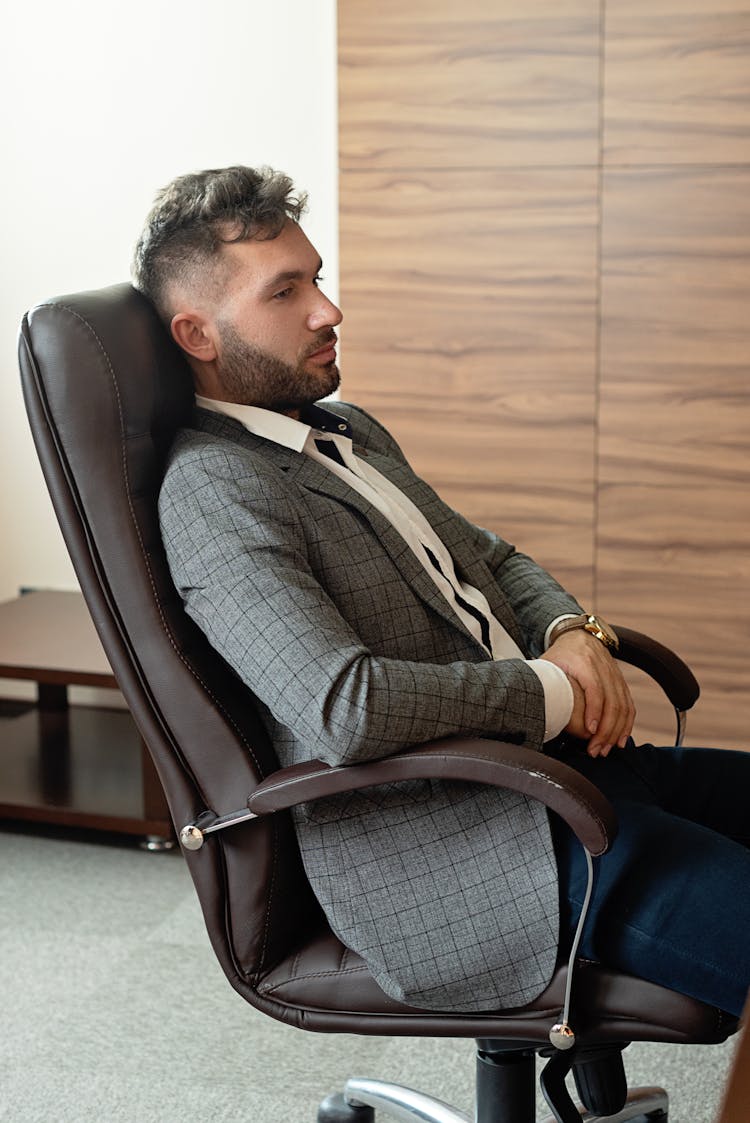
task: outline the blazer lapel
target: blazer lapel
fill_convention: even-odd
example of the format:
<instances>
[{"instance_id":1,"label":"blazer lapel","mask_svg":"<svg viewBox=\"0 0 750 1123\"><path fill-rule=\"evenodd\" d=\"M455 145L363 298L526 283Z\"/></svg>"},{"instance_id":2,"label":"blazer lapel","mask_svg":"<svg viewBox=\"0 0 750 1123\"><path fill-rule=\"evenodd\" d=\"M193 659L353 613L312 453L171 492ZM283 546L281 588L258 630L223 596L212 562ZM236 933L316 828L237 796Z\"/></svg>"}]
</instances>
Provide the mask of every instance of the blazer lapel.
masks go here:
<instances>
[{"instance_id":1,"label":"blazer lapel","mask_svg":"<svg viewBox=\"0 0 750 1123\"><path fill-rule=\"evenodd\" d=\"M366 449L365 454L373 466L404 492L407 496L424 514L432 526L437 526L437 532L453 559L460 578L484 594L494 616L513 639L521 651L526 651L526 644L513 611L496 581L491 578L483 553L475 551L468 540L462 523L427 483L418 476L406 465L401 465ZM361 454L360 449L355 445L355 452Z\"/></svg>"},{"instance_id":2,"label":"blazer lapel","mask_svg":"<svg viewBox=\"0 0 750 1123\"><path fill-rule=\"evenodd\" d=\"M369 523L404 579L420 599L452 626L456 627L476 645L477 651L489 660L489 655L451 608L409 546L388 520L366 499L323 465L308 456L251 433L238 421L220 414L198 408L196 422L199 429L240 443L259 452L303 488L328 496L358 511ZM355 452L368 456L379 471L391 478L394 474L386 470L392 465L384 463L382 458L355 445ZM465 577L471 581L467 568L462 566ZM424 490L429 499L433 495L425 485ZM410 482L419 479L410 473ZM393 479L397 486L402 486L402 481ZM411 495L412 501L419 502L418 497Z\"/></svg>"},{"instance_id":3,"label":"blazer lapel","mask_svg":"<svg viewBox=\"0 0 750 1123\"><path fill-rule=\"evenodd\" d=\"M455 613L401 535L394 528L388 519L364 497L323 465L303 454L288 451L289 461L287 469L289 477L305 488L330 497L356 510L365 517L402 576L419 598L451 625L458 628L476 644L478 650L489 660L489 655Z\"/></svg>"}]
</instances>

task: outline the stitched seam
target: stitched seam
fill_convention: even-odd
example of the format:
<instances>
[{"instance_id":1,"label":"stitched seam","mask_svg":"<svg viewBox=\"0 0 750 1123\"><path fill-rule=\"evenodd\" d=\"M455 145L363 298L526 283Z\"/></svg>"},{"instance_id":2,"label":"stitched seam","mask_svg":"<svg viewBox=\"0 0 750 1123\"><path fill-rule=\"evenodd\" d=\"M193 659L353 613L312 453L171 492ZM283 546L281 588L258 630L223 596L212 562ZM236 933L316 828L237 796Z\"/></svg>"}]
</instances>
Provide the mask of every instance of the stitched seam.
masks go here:
<instances>
[{"instance_id":1,"label":"stitched seam","mask_svg":"<svg viewBox=\"0 0 750 1123\"><path fill-rule=\"evenodd\" d=\"M141 549L142 555L164 632L177 656L194 678L198 681L220 711L227 719L248 751L259 771L260 767L252 748L232 718L194 668L182 655L167 624L157 592L147 554L145 550L133 507L126 458L126 443L122 436L124 429L121 399L115 374L104 345L96 332L87 321L75 310L63 305L53 306L63 308L79 320L87 329L96 341L106 362L115 392L120 423L123 476L126 482L126 492L131 518Z\"/></svg>"},{"instance_id":2,"label":"stitched seam","mask_svg":"<svg viewBox=\"0 0 750 1123\"><path fill-rule=\"evenodd\" d=\"M689 951L679 947L671 940L660 935L659 939L669 948L674 951L679 951L680 955L692 963L721 972L722 968L716 964L696 957ZM655 937L632 922L625 922L625 926L649 941L653 941ZM708 1003L703 1003L710 1009L714 1011L717 1028L721 1026L724 1012ZM595 966L598 961L581 959L581 964L588 964ZM571 902L581 909L582 904L575 898L571 896ZM637 1020L633 1015L618 1015L619 1017ZM742 982L739 975L732 974L732 978ZM653 985L664 985L655 983Z\"/></svg>"},{"instance_id":3,"label":"stitched seam","mask_svg":"<svg viewBox=\"0 0 750 1123\"><path fill-rule=\"evenodd\" d=\"M670 938L660 935L658 940L673 952L693 964L721 973L725 971L723 967L711 959L700 957L693 953L691 949L678 945ZM623 925L650 942L654 941L655 937L637 924L625 921ZM730 969L726 972L732 979L738 982L745 982L744 977L737 972Z\"/></svg>"},{"instance_id":4,"label":"stitched seam","mask_svg":"<svg viewBox=\"0 0 750 1123\"><path fill-rule=\"evenodd\" d=\"M299 975L295 975L294 979L288 979L270 986L264 986L260 983L258 989L265 994L270 994L287 986L293 981L296 982L318 978L322 978L338 976L345 974L364 973L366 968L359 966L353 966L342 971L333 969L328 971L312 972Z\"/></svg>"},{"instance_id":5,"label":"stitched seam","mask_svg":"<svg viewBox=\"0 0 750 1123\"><path fill-rule=\"evenodd\" d=\"M270 875L268 886L268 900L264 922L263 937L260 956L261 969L265 962L268 944L271 922L270 916L271 912L271 903L273 899L275 890L278 858L278 821L274 817L271 821L272 859Z\"/></svg>"},{"instance_id":6,"label":"stitched seam","mask_svg":"<svg viewBox=\"0 0 750 1123\"><path fill-rule=\"evenodd\" d=\"M167 624L157 592L148 558L133 507L127 464L121 396L114 370L106 350L100 338L89 322L72 308L62 305L56 305L52 307L62 308L83 324L96 341L108 369L115 394L120 425L122 467L128 505L149 580L164 632L177 656L195 680L201 685L216 707L229 723L248 752L255 765L257 772L262 775L262 771L253 749L233 719L190 663L184 657L177 646L171 631ZM272 875L264 925L263 951L266 949L270 924L271 895L274 880Z\"/></svg>"}]
</instances>

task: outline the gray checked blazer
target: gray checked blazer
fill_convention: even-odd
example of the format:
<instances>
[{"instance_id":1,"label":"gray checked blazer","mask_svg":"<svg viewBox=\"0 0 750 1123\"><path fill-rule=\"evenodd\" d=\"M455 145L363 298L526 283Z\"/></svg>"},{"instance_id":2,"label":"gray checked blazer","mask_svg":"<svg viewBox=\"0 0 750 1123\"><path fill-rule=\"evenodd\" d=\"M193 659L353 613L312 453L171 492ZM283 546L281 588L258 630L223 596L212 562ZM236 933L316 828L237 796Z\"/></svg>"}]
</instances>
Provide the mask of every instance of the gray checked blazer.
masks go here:
<instances>
[{"instance_id":1,"label":"gray checked blazer","mask_svg":"<svg viewBox=\"0 0 750 1123\"><path fill-rule=\"evenodd\" d=\"M160 495L161 526L170 568L189 613L258 699L281 766L319 758L335 766L384 757L413 745L449 735L487 735L541 750L545 720L542 684L523 660L493 661L459 620L405 542L381 514L337 476L311 458L251 434L233 419L196 409L194 427L177 434ZM541 992L553 972L558 938L558 889L545 808L518 794L469 784L414 780L343 795L297 809L296 826L302 857L313 888L340 939L364 958L382 989L401 1001L427 1009L478 1011L525 1004ZM418 505L452 554L460 577L482 590L497 618L529 657L542 653L545 628L559 615L581 607L529 558L454 512L412 471L392 437L357 406L336 402L330 408L350 423L355 449Z\"/></svg>"}]
</instances>

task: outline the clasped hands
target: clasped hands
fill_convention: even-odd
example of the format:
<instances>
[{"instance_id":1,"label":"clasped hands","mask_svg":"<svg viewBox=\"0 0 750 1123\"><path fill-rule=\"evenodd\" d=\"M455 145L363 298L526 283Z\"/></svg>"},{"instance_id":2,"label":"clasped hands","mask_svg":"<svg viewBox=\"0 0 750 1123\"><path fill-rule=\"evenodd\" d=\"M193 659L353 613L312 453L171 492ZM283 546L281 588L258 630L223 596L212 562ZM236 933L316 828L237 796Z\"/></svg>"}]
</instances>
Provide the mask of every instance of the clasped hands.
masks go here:
<instances>
[{"instance_id":1,"label":"clasped hands","mask_svg":"<svg viewBox=\"0 0 750 1123\"><path fill-rule=\"evenodd\" d=\"M614 746L624 747L632 731L635 717L635 709L629 688L615 659L601 642L581 628L563 633L540 658L553 662L566 674L573 690L574 701L572 714L565 731L586 742L587 753L593 757L606 756Z\"/></svg>"}]
</instances>

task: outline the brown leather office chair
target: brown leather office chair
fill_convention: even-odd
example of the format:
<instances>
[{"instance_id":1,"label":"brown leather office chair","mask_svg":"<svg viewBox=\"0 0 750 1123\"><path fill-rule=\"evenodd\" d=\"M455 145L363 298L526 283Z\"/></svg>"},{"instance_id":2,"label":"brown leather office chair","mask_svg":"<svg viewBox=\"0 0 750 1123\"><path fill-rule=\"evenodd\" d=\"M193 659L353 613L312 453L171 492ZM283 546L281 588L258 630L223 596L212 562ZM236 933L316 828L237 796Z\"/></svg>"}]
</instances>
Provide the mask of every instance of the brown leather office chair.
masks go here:
<instances>
[{"instance_id":1,"label":"brown leather office chair","mask_svg":"<svg viewBox=\"0 0 750 1123\"><path fill-rule=\"evenodd\" d=\"M435 1013L400 1005L380 991L361 960L334 937L305 879L286 807L330 792L415 775L455 777L511 786L542 800L568 821L591 854L602 852L616 828L610 807L596 789L564 765L518 748L479 741L449 741L421 747L385 761L338 770L319 765L280 771L246 688L185 614L165 564L155 506L166 454L175 430L187 420L193 403L189 371L146 301L127 284L49 301L30 312L22 324L20 358L27 409L46 480L84 595L125 698L153 756L194 881L215 953L234 988L262 1012L302 1029L382 1035L472 1037L477 1040L477 1123L532 1123L535 1115L534 1062L538 1050L550 1056L541 1082L558 1123L580 1119L563 1081L571 1065L587 1117L666 1119L666 1095L656 1088L627 1093L620 1051L629 1041L721 1042L737 1027L735 1019L668 990L588 964L578 966L570 1019L576 1041L566 1052L550 1043L550 1032L565 1002L566 968L561 966L547 991L525 1008L479 1014ZM396 1118L465 1123L466 1116L417 1093L361 1078L320 1105L320 1123L369 1123L375 1104ZM690 708L698 694L697 684L683 663L660 645L621 628L622 655L659 680L678 712ZM559 1046L572 1040L559 1032L552 1035Z\"/></svg>"}]
</instances>

